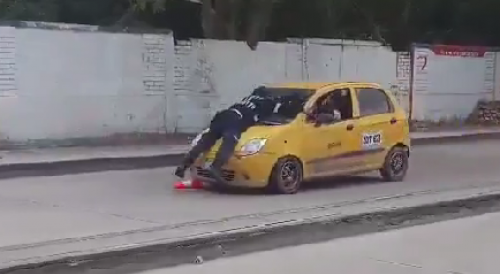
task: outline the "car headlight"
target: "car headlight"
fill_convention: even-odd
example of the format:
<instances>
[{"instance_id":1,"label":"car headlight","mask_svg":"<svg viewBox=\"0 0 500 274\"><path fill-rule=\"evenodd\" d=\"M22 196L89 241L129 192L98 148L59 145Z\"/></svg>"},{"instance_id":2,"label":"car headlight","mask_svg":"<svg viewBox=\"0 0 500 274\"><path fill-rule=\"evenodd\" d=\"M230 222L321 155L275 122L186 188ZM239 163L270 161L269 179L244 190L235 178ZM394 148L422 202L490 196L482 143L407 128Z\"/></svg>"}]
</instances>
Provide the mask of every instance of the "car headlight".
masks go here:
<instances>
[{"instance_id":1,"label":"car headlight","mask_svg":"<svg viewBox=\"0 0 500 274\"><path fill-rule=\"evenodd\" d=\"M209 130L209 128L208 128L204 130L200 133L191 141L191 145L192 147L196 145L199 141L201 139L202 135L208 132Z\"/></svg>"},{"instance_id":2,"label":"car headlight","mask_svg":"<svg viewBox=\"0 0 500 274\"><path fill-rule=\"evenodd\" d=\"M255 154L259 152L263 148L267 141L267 139L260 138L258 139L253 139L249 141L244 145L241 147L240 151L240 155L245 156Z\"/></svg>"}]
</instances>

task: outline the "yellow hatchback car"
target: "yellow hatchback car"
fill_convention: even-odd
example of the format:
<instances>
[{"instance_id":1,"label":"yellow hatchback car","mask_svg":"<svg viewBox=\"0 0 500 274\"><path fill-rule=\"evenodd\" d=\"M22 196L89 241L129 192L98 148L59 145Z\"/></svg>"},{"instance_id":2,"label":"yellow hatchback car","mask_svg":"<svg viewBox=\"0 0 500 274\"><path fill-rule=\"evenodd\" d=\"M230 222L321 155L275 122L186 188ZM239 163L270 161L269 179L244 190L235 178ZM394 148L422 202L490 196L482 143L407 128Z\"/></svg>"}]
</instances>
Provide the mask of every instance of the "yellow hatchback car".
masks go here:
<instances>
[{"instance_id":1,"label":"yellow hatchback car","mask_svg":"<svg viewBox=\"0 0 500 274\"><path fill-rule=\"evenodd\" d=\"M279 100L287 100L294 97L295 108L286 108L249 129L243 133L232 157L222 170L223 177L230 186L238 187L265 188L275 193L286 194L295 194L302 184L317 178L352 174L378 170L383 178L388 181L402 181L408 171L410 148L409 125L406 112L401 108L393 95L378 84L355 82L345 83L295 83L266 86L266 95ZM210 151L199 157L191 169L192 178L209 184L215 182L204 168L212 162L220 144L220 140ZM200 135L192 141L194 145L199 139Z\"/></svg>"}]
</instances>

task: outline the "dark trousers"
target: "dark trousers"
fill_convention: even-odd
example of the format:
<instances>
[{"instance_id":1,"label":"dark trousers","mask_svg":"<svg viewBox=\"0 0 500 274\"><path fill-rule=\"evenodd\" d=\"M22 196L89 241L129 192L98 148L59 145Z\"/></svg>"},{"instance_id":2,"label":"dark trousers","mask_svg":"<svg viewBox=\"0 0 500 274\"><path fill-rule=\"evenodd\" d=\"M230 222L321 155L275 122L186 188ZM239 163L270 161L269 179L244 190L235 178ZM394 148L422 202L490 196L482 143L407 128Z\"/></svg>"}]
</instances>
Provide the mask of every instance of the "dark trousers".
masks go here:
<instances>
[{"instance_id":1,"label":"dark trousers","mask_svg":"<svg viewBox=\"0 0 500 274\"><path fill-rule=\"evenodd\" d=\"M216 114L210 123L209 130L203 134L198 142L187 154L184 165L188 166L192 165L197 158L203 153L209 150L218 140L222 138L222 143L211 166L218 169L219 169L227 162L232 155L244 129L241 124L241 118L237 113L230 110L225 110Z\"/></svg>"}]
</instances>

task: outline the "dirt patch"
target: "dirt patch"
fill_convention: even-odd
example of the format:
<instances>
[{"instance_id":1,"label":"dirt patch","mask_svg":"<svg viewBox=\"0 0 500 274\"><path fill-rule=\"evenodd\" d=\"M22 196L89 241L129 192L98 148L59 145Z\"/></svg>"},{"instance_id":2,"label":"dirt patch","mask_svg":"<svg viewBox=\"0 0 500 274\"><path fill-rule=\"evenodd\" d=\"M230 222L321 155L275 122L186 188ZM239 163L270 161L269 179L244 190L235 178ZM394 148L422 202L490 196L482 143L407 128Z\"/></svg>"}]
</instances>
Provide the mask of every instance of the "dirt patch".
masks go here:
<instances>
[{"instance_id":1,"label":"dirt patch","mask_svg":"<svg viewBox=\"0 0 500 274\"><path fill-rule=\"evenodd\" d=\"M410 121L410 132L428 132L451 131L481 130L488 129L500 129L500 125L491 125L477 124L466 122L459 123L457 122L441 122L419 121Z\"/></svg>"},{"instance_id":2,"label":"dirt patch","mask_svg":"<svg viewBox=\"0 0 500 274\"><path fill-rule=\"evenodd\" d=\"M455 118L443 119L439 121L418 121L412 120L410 123L411 127L411 131L415 132L430 131L442 131L465 130L469 130L492 129L496 128L500 129L500 101L479 101L474 109L466 119Z\"/></svg>"}]
</instances>

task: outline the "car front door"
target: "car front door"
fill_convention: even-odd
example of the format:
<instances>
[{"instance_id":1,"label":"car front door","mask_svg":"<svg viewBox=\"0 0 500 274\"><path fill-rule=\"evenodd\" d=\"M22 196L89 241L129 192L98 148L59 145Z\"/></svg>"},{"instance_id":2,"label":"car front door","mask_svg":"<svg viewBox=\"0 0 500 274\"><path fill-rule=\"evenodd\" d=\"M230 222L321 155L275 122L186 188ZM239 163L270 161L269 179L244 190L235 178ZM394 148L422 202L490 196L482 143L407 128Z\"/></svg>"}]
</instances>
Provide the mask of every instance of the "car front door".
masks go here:
<instances>
[{"instance_id":1,"label":"car front door","mask_svg":"<svg viewBox=\"0 0 500 274\"><path fill-rule=\"evenodd\" d=\"M315 120L309 120L306 124L305 129L303 133L305 137L304 141L306 152L309 157L305 162L312 177L322 177L335 175L354 168L354 163L349 152L352 148L354 135L352 116L352 91L349 89L337 89L329 92L324 96L319 98L315 108L317 112L315 114L323 113L332 114L336 111L340 112L340 120L330 123L317 124ZM324 103L324 100L330 100L330 103Z\"/></svg>"},{"instance_id":2,"label":"car front door","mask_svg":"<svg viewBox=\"0 0 500 274\"><path fill-rule=\"evenodd\" d=\"M331 170L331 164L329 163L331 151L339 149L340 141L336 136L335 132L338 130L338 125L334 125L324 124L318 125L312 120L308 120L302 133L303 135L303 155L307 155L304 160L308 172L311 177L319 177L328 175Z\"/></svg>"}]
</instances>

